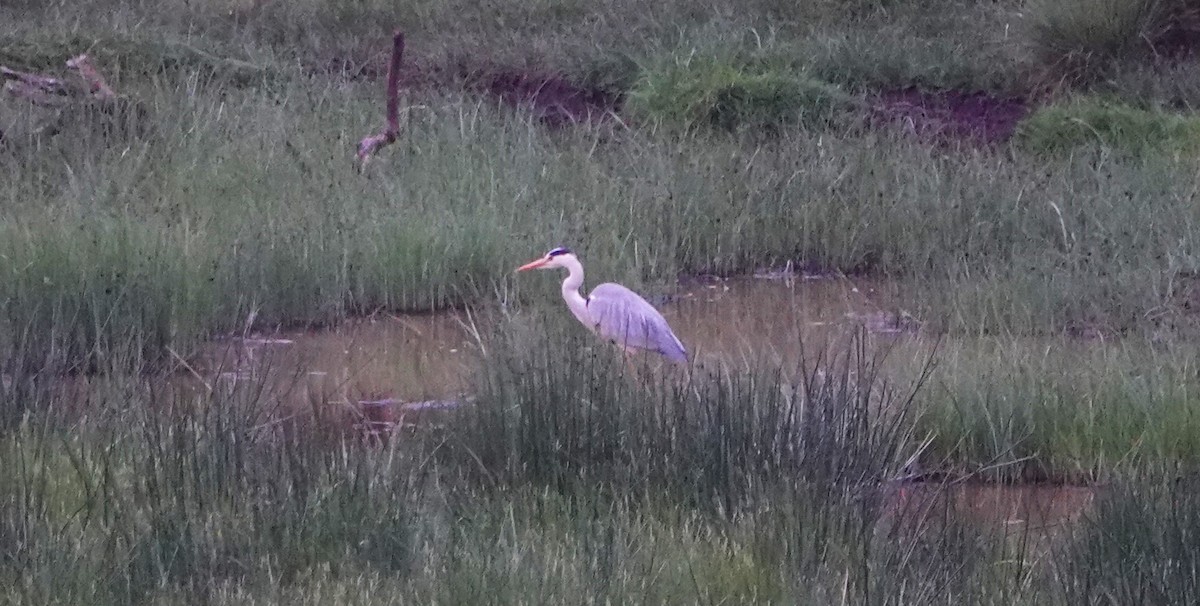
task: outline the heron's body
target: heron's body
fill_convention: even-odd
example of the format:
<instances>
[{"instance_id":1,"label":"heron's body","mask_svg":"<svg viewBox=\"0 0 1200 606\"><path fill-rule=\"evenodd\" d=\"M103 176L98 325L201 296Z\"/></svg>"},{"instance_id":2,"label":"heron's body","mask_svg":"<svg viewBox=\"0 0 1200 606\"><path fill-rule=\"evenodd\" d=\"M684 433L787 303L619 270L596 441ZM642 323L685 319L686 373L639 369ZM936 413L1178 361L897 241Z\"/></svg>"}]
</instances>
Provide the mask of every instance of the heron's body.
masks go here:
<instances>
[{"instance_id":1,"label":"heron's body","mask_svg":"<svg viewBox=\"0 0 1200 606\"><path fill-rule=\"evenodd\" d=\"M562 284L562 296L573 315L591 331L629 351L640 350L654 351L677 363L687 363L687 351L663 317L650 303L633 291L619 284L605 283L596 286L586 298L579 292L584 276L582 265L574 255L564 249L554 249L544 258L525 265L521 269L561 267L567 269L569 274Z\"/></svg>"}]
</instances>

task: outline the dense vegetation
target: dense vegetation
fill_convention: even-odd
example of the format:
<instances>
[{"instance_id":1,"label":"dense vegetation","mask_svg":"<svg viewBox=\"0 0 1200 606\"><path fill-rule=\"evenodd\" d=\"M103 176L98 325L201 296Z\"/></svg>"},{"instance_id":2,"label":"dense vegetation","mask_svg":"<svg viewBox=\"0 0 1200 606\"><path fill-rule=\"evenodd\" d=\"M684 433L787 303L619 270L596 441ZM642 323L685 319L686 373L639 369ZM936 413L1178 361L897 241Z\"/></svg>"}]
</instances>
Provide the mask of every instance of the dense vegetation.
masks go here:
<instances>
[{"instance_id":1,"label":"dense vegetation","mask_svg":"<svg viewBox=\"0 0 1200 606\"><path fill-rule=\"evenodd\" d=\"M128 104L33 104L13 93L0 101L0 595L15 603L555 603L559 602L1194 603L1200 588L1200 503L1191 478L1200 456L1195 406L1200 205L1195 194L1200 15L1184 0L847 0L738 2L309 0L13 1L0 6L0 66L59 76L67 59L86 50ZM530 327L530 297L510 275L516 263L559 243L581 250L591 270L652 292L670 291L679 276L793 266L893 282L924 337L880 356L867 335L846 335L843 346L790 367L764 357L677 376L629 376L621 362L596 353L566 321ZM287 408L253 380L226 387L177 380L200 343L230 331L329 326L362 314L440 311L453 307L487 310L500 319L480 332L474 405L380 446L343 432L345 410L321 400ZM1051 480L1101 484L1086 520L1053 532L978 521L954 505L954 484L923 505L896 507L897 477L921 472L999 482ZM353 145L380 125L391 28L407 32L401 138L358 173Z\"/></svg>"}]
</instances>

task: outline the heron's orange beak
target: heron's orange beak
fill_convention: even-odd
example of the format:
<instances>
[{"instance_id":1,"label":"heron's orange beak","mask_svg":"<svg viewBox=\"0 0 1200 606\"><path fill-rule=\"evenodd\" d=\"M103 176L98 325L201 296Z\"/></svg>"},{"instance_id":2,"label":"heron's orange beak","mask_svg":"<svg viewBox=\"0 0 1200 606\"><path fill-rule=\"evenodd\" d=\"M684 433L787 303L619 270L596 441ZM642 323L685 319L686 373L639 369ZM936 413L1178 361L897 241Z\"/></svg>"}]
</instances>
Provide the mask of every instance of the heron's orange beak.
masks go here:
<instances>
[{"instance_id":1,"label":"heron's orange beak","mask_svg":"<svg viewBox=\"0 0 1200 606\"><path fill-rule=\"evenodd\" d=\"M521 266L515 271L519 272L529 270L536 269L544 265L549 262L550 258L548 257L544 257Z\"/></svg>"}]
</instances>

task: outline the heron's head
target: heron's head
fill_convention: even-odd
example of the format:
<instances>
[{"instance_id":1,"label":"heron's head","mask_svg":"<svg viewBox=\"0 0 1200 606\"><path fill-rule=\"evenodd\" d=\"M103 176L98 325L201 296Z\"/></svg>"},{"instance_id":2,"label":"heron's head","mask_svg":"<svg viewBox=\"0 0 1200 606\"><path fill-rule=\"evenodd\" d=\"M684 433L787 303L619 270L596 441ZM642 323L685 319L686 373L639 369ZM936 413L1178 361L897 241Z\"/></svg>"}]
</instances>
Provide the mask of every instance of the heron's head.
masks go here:
<instances>
[{"instance_id":1,"label":"heron's head","mask_svg":"<svg viewBox=\"0 0 1200 606\"><path fill-rule=\"evenodd\" d=\"M564 247L560 247L550 250L545 256L519 267L516 271L523 271L535 269L547 269L567 267L567 262L576 258L573 252Z\"/></svg>"}]
</instances>

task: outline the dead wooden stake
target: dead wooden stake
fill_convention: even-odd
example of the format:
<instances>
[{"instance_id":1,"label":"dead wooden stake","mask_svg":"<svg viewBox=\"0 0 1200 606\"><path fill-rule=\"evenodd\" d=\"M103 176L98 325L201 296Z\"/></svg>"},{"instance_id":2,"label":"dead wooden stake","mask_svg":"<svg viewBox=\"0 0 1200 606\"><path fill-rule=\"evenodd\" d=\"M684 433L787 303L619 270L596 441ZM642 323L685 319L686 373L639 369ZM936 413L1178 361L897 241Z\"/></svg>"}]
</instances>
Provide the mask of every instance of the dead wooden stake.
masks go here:
<instances>
[{"instance_id":1,"label":"dead wooden stake","mask_svg":"<svg viewBox=\"0 0 1200 606\"><path fill-rule=\"evenodd\" d=\"M372 155L383 147L396 141L399 131L399 95L398 90L400 65L404 49L404 36L402 32L396 31L393 38L393 46L387 81L386 129L379 133L363 138L358 145L357 156L360 172Z\"/></svg>"}]
</instances>

